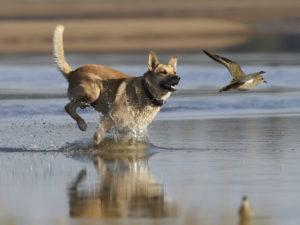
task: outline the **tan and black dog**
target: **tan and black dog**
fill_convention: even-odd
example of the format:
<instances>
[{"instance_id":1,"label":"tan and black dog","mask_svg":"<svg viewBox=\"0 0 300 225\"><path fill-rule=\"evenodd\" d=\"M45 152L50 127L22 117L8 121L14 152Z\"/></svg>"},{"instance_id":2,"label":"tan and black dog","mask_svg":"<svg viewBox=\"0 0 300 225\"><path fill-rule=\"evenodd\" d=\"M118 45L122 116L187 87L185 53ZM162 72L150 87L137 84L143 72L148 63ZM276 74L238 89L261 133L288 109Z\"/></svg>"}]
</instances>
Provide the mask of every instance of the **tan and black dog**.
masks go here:
<instances>
[{"instance_id":1,"label":"tan and black dog","mask_svg":"<svg viewBox=\"0 0 300 225\"><path fill-rule=\"evenodd\" d=\"M164 102L170 95L170 93L176 91L175 86L179 83L180 77L176 75L177 58L172 57L167 64L161 64L154 52L149 52L148 71L142 76L138 77L134 77L101 65L85 65L74 70L67 62L64 55L63 40L63 32L64 28L61 24L55 28L53 40L55 61L59 70L69 82L68 95L70 101L64 108L76 122L81 130L85 131L87 126L84 120L77 114L76 109L91 106L103 114L99 127L94 136L94 140L95 144L99 144L105 136L106 132L112 129L116 129L121 130L123 134L131 134L126 137L131 137L141 131L144 131L154 118L159 111Z\"/></svg>"}]
</instances>

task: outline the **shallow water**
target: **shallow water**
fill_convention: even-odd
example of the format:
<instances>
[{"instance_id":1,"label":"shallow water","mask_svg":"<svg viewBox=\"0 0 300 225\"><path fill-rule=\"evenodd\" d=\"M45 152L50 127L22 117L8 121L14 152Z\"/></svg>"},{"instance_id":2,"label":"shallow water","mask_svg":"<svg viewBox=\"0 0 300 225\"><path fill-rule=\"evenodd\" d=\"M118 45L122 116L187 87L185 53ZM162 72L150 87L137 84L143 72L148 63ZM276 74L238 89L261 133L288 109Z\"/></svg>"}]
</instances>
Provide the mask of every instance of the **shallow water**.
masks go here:
<instances>
[{"instance_id":1,"label":"shallow water","mask_svg":"<svg viewBox=\"0 0 300 225\"><path fill-rule=\"evenodd\" d=\"M299 214L300 186L299 154L300 140L299 136L300 124L300 66L293 60L288 61L284 55L252 55L243 54L231 56L251 65L242 67L248 72L259 70L267 71L266 78L269 83L249 92L216 93L219 87L229 81L228 73L224 68L211 62L204 57L199 56L199 64L191 55L179 66L182 82L178 91L167 102L154 122L149 129L149 144L127 148L109 144L100 151L86 147L96 128L98 117L97 113L91 110L83 110L82 114L88 122L88 131L84 133L79 131L75 124L64 112L63 107L67 102L65 95L67 84L54 68L43 57L17 58L18 65L6 64L0 66L0 224L187 224L239 224L237 211L243 195L247 195L255 213L253 220L242 224L298 224L300 220ZM139 57L119 55L106 59L105 63L132 74L141 74L145 68ZM73 56L71 60L76 62L102 59L101 56L91 59L84 56ZM262 62L255 62L256 57ZM282 58L286 59L280 64Z\"/></svg>"}]
</instances>

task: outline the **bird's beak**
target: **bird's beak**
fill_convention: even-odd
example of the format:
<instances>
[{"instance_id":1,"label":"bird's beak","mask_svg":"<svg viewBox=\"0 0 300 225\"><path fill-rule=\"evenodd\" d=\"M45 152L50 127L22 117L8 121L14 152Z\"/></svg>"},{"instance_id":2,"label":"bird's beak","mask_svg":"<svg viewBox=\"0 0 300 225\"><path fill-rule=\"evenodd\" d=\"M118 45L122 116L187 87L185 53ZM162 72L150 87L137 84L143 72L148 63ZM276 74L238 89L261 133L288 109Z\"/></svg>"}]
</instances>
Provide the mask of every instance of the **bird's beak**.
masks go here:
<instances>
[{"instance_id":1,"label":"bird's beak","mask_svg":"<svg viewBox=\"0 0 300 225\"><path fill-rule=\"evenodd\" d=\"M263 80L264 83L269 83L265 80Z\"/></svg>"}]
</instances>

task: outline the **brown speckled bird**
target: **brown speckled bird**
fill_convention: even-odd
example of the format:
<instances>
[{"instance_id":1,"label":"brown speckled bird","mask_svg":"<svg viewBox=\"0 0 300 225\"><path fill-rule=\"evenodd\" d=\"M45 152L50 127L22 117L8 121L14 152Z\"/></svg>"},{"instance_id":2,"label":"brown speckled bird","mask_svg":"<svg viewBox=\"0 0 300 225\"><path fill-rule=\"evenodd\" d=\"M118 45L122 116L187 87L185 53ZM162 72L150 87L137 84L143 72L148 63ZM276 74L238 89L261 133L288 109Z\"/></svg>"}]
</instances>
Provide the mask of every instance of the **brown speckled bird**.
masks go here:
<instances>
[{"instance_id":1,"label":"brown speckled bird","mask_svg":"<svg viewBox=\"0 0 300 225\"><path fill-rule=\"evenodd\" d=\"M246 75L241 68L237 63L231 60L221 56L214 54L212 54L205 50L203 50L203 52L215 61L225 66L229 71L231 75L232 79L231 83L220 89L219 92L226 91L233 89L236 89L241 91L250 90L254 88L259 84L265 82L263 83L267 83L267 82L261 74L262 74L266 73L263 71L257 72L252 74Z\"/></svg>"},{"instance_id":2,"label":"brown speckled bird","mask_svg":"<svg viewBox=\"0 0 300 225\"><path fill-rule=\"evenodd\" d=\"M242 201L242 203L239 209L239 214L241 219L241 217L244 218L249 218L253 217L254 213L253 210L252 210L249 202L247 196L243 196Z\"/></svg>"}]
</instances>

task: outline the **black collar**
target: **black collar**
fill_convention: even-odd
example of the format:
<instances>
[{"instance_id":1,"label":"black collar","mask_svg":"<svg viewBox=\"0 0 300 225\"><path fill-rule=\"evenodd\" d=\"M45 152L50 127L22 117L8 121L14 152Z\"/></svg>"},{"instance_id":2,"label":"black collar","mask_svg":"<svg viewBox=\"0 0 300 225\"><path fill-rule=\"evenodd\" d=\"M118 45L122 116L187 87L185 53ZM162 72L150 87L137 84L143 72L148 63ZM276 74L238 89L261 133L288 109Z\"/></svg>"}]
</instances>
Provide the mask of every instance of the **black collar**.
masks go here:
<instances>
[{"instance_id":1,"label":"black collar","mask_svg":"<svg viewBox=\"0 0 300 225\"><path fill-rule=\"evenodd\" d=\"M150 91L146 81L144 77L143 77L141 81L142 85L142 87L145 93L150 100L153 105L157 107L161 107L164 103L164 101L160 99L158 99L154 96L153 95Z\"/></svg>"}]
</instances>

